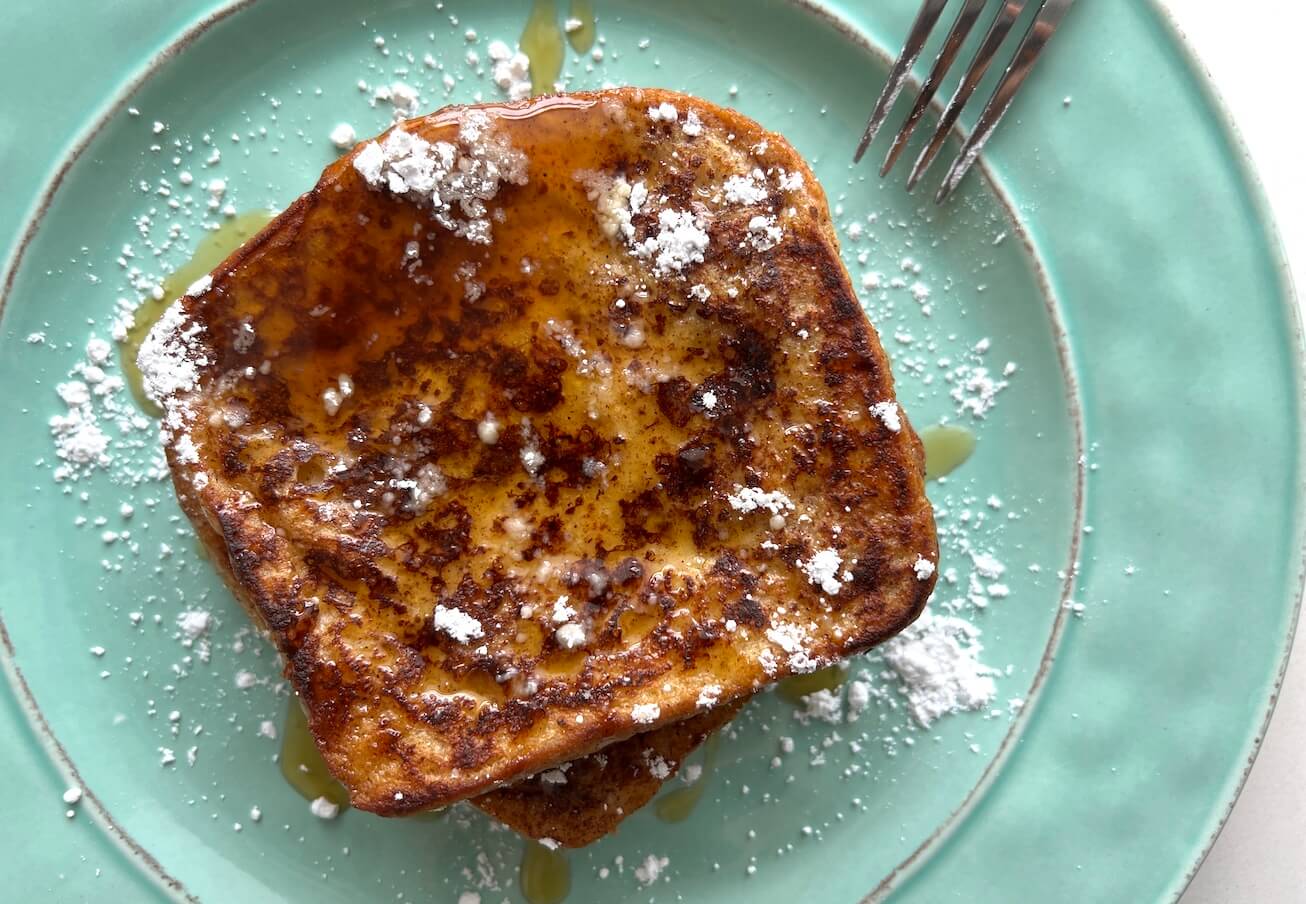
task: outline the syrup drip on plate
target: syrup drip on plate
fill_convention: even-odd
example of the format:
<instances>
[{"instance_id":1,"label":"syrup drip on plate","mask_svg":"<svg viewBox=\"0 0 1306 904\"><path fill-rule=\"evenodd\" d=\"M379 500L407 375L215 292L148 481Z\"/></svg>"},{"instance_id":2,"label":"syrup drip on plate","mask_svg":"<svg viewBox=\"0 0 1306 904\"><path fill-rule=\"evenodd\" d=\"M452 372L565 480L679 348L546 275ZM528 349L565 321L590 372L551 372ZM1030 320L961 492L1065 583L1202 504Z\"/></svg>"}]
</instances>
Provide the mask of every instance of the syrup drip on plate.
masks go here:
<instances>
[{"instance_id":1,"label":"syrup drip on plate","mask_svg":"<svg viewBox=\"0 0 1306 904\"><path fill-rule=\"evenodd\" d=\"M689 817L705 793L708 779L715 766L720 741L718 733L713 733L704 744L704 756L701 773L697 780L691 785L673 790L663 795L655 804L655 812L658 818L666 822L680 822Z\"/></svg>"},{"instance_id":2,"label":"syrup drip on plate","mask_svg":"<svg viewBox=\"0 0 1306 904\"><path fill-rule=\"evenodd\" d=\"M579 22L580 26L567 32L568 41L577 53L586 53L593 47L596 37L596 30L594 10L592 0L571 0L567 20Z\"/></svg>"},{"instance_id":3,"label":"syrup drip on plate","mask_svg":"<svg viewBox=\"0 0 1306 904\"><path fill-rule=\"evenodd\" d=\"M282 729L282 743L279 761L280 771L287 781L301 796L310 801L324 797L343 809L349 807L349 796L347 790L333 777L317 748L308 726L307 720L299 701L292 696L288 703L287 713Z\"/></svg>"},{"instance_id":4,"label":"syrup drip on plate","mask_svg":"<svg viewBox=\"0 0 1306 904\"><path fill-rule=\"evenodd\" d=\"M551 850L537 841L527 840L519 872L520 886L524 897L531 904L558 904L566 898L571 884L570 866L564 854L559 850Z\"/></svg>"},{"instance_id":5,"label":"syrup drip on plate","mask_svg":"<svg viewBox=\"0 0 1306 904\"><path fill-rule=\"evenodd\" d=\"M922 429L919 434L925 451L926 469L926 480L934 480L946 476L958 468L973 454L976 444L975 434L967 428L955 425L936 425Z\"/></svg>"},{"instance_id":6,"label":"syrup drip on plate","mask_svg":"<svg viewBox=\"0 0 1306 904\"><path fill-rule=\"evenodd\" d=\"M565 48L562 28L559 23L557 6L555 0L536 0L519 41L520 49L530 58L530 72L533 96L554 92L554 85L561 73Z\"/></svg>"},{"instance_id":7,"label":"syrup drip on plate","mask_svg":"<svg viewBox=\"0 0 1306 904\"><path fill-rule=\"evenodd\" d=\"M286 718L282 728L282 745L279 762L282 775L301 796L311 801L323 796L342 809L349 808L349 792L334 778L316 746L302 708L296 699L292 697L288 706ZM448 811L441 809L411 814L402 818L415 822L436 822L442 820Z\"/></svg>"}]
</instances>

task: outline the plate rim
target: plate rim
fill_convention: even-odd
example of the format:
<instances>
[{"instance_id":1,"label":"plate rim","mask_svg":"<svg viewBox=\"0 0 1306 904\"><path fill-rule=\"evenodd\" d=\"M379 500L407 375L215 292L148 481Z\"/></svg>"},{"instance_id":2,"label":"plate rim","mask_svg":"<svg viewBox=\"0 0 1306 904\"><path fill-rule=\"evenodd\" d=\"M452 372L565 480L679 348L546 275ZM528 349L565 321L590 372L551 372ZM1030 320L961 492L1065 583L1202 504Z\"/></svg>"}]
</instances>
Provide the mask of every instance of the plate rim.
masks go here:
<instances>
[{"instance_id":1,"label":"plate rim","mask_svg":"<svg viewBox=\"0 0 1306 904\"><path fill-rule=\"evenodd\" d=\"M1068 327L1053 282L1017 205L986 159L979 157L973 167L1009 218L1014 236L1022 243L1046 312L1062 381L1062 395L1073 438L1076 463L1070 471L1072 522L1052 625L1024 694L1026 704L1011 721L992 757L960 801L913 850L904 856L857 900L862 904L883 901L928 862L928 854L949 840L998 779L1037 709L1069 623L1067 603L1073 596L1083 539L1088 492L1084 459L1087 443L1082 396ZM66 149L29 210L0 281L0 315L7 304L27 250L39 232L48 211L63 182L103 130L150 78L216 25L257 4L261 0L233 0L200 16L151 56L86 118L90 121ZM95 819L121 853L151 879L160 891L176 900L199 901L148 849L116 822L109 810L80 779L77 767L47 722L18 664L17 653L0 612L0 672L6 675L37 744L65 775L74 776L89 801ZM776 0L781 6L811 17L838 33L861 53L892 67L893 56L834 6L832 0ZM970 130L957 122L949 138L964 142ZM929 105L934 116L941 116L944 102L936 96ZM907 80L918 87L920 80L910 73Z\"/></svg>"},{"instance_id":2,"label":"plate rim","mask_svg":"<svg viewBox=\"0 0 1306 904\"><path fill-rule=\"evenodd\" d=\"M1166 0L1146 0L1155 19L1160 23L1188 69L1195 73L1198 87L1238 165L1236 169L1265 233L1267 249L1272 253L1279 281L1279 298L1293 351L1293 379L1298 447L1295 532L1298 552L1296 600L1293 604L1268 699L1259 705L1262 714L1259 724L1245 745L1250 748L1245 754L1240 773L1226 801L1216 807L1216 823L1200 845L1170 900L1179 902L1217 842L1243 792L1275 712L1289 664L1306 597L1306 513L1301 502L1306 489L1306 334L1303 330L1303 312L1287 254L1269 199L1253 158L1229 106L1197 51L1184 33Z\"/></svg>"},{"instance_id":3,"label":"plate rim","mask_svg":"<svg viewBox=\"0 0 1306 904\"><path fill-rule=\"evenodd\" d=\"M1258 726L1244 742L1247 753L1233 788L1220 795L1210 810L1216 821L1197 848L1172 899L1178 901L1209 854L1240 797L1274 712L1289 663L1306 591L1306 528L1301 501L1306 461L1306 388L1302 382L1306 366L1306 345L1298 297L1286 251L1256 166L1228 107L1196 50L1192 47L1164 0L1148 0L1146 9L1161 26L1185 68L1191 72L1207 108L1230 152L1230 168L1255 211L1263 236L1267 262L1272 262L1286 343L1290 344L1297 440L1297 501L1294 512L1294 539L1298 550L1296 599L1291 606L1275 671L1266 699L1256 705L1261 715ZM45 180L32 205L21 215L19 231L6 255L0 289L0 312L9 298L26 249L39 228L50 203L68 173L108 121L155 72L215 24L253 5L258 0L236 0L203 14L153 54L84 119L91 123L77 132L61 154L57 167ZM791 3L846 22L830 0L786 0ZM0 620L0 658L17 670L14 651ZM853 39L868 43L873 53L881 51L859 27L852 26ZM1004 205L1011 207L997 180L985 171ZM1073 366L1062 371L1073 376Z\"/></svg>"}]
</instances>

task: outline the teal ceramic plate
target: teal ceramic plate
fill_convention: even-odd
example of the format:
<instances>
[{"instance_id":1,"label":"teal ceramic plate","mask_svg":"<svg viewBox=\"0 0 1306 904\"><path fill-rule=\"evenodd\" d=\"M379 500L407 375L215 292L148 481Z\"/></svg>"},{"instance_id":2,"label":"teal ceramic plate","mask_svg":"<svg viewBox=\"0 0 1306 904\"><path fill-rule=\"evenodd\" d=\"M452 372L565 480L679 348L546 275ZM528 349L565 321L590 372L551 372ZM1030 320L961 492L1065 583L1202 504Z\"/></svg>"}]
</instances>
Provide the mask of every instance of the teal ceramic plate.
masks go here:
<instances>
[{"instance_id":1,"label":"teal ceramic plate","mask_svg":"<svg viewBox=\"0 0 1306 904\"><path fill-rule=\"evenodd\" d=\"M1164 900L1179 894L1231 805L1266 721L1296 615L1300 545L1300 337L1285 267L1242 152L1169 24L1152 5L1119 0L1077 5L957 201L940 210L847 161L887 65L881 52L903 36L917 2L594 2L601 43L564 61L567 85L658 84L733 105L790 138L813 163L832 201L849 268L893 358L903 400L917 425L953 422L978 436L975 455L931 493L939 513L946 571L932 608L975 627L997 694L982 708L919 725L892 669L877 655L852 665L874 693L857 721L803 721L774 693L757 699L727 734L690 818L668 824L649 807L604 841L569 856L572 900L862 900ZM11 11L0 25L8 99L0 123L0 238L9 243L0 326L0 434L5 437L0 565L8 771L0 840L10 859L8 895L25 900L196 898L207 901L520 900L521 841L469 809L424 821L383 821L351 810L324 822L281 777L275 757L286 700L275 660L202 559L160 473L152 427L117 384L119 351L110 341L120 307L138 302L232 213L285 206L335 155L328 133L341 121L368 135L389 123L395 81L418 89L420 109L500 95L486 67L490 40L516 41L530 12L528 3L260 0L228 6L157 0L101 5L52 0ZM71 468L57 456L95 453L51 436L68 416L97 416L109 460ZM103 389L85 402L57 386L74 378Z\"/></svg>"}]
</instances>

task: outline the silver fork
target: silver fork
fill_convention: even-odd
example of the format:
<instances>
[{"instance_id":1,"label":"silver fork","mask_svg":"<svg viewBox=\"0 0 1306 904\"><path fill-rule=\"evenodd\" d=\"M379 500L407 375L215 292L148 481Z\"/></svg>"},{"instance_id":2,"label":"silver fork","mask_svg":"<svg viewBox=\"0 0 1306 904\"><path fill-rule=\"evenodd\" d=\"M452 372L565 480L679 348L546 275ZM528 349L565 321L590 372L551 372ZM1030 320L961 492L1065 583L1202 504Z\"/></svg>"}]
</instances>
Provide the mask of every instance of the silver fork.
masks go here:
<instances>
[{"instance_id":1,"label":"silver fork","mask_svg":"<svg viewBox=\"0 0 1306 904\"><path fill-rule=\"evenodd\" d=\"M944 178L934 200L940 204L952 194L987 142L1044 47L1072 4L1074 0L1037 0L1039 6L1013 57L985 105L976 124ZM991 65L993 59L1027 5L1028 0L1002 0L988 30L948 104L931 139L916 159L907 181L908 190L912 190L936 158L954 124ZM879 172L882 177L889 173L905 147L988 0L964 0L911 111L896 136ZM870 116L853 158L858 163L888 116L928 38L950 0L924 0L903 49Z\"/></svg>"}]
</instances>

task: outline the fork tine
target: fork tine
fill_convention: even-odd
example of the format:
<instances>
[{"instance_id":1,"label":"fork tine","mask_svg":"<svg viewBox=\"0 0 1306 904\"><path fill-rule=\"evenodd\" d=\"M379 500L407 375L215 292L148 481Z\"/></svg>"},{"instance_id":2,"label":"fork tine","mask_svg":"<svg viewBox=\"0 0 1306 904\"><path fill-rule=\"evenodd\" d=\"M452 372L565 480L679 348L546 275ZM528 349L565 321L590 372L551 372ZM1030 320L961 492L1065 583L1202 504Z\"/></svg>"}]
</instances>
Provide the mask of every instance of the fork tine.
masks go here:
<instances>
[{"instance_id":1,"label":"fork tine","mask_svg":"<svg viewBox=\"0 0 1306 904\"><path fill-rule=\"evenodd\" d=\"M1003 0L987 33L950 101L930 141L919 155L907 180L907 187L910 192L935 159L965 105L986 73L997 51L1026 5L1027 0Z\"/></svg>"},{"instance_id":2,"label":"fork tine","mask_svg":"<svg viewBox=\"0 0 1306 904\"><path fill-rule=\"evenodd\" d=\"M881 177L887 175L893 167L955 59L958 52L977 20L987 0L968 0L960 10L911 111L895 138L880 171Z\"/></svg>"},{"instance_id":3,"label":"fork tine","mask_svg":"<svg viewBox=\"0 0 1306 904\"><path fill-rule=\"evenodd\" d=\"M984 108L976 125L945 177L935 199L938 204L944 202L956 188L1005 113L1038 57L1072 4L1074 0L1043 0L1043 5L1028 28L1014 57Z\"/></svg>"},{"instance_id":4,"label":"fork tine","mask_svg":"<svg viewBox=\"0 0 1306 904\"><path fill-rule=\"evenodd\" d=\"M924 0L911 28L906 42L890 74L889 78L870 115L865 130L854 154L854 163L859 162L884 121L898 96L912 67L919 55L927 38L949 0Z\"/></svg>"}]
</instances>

